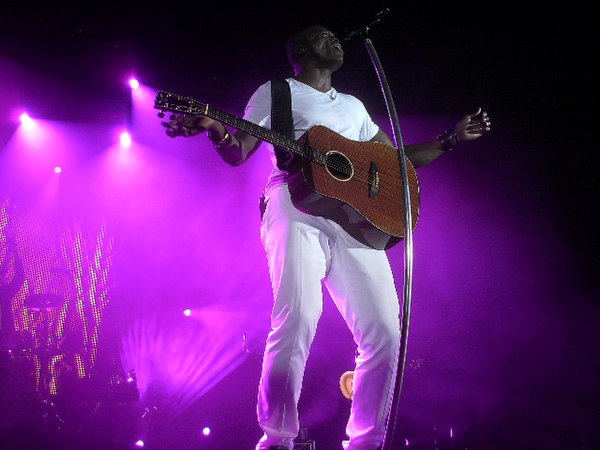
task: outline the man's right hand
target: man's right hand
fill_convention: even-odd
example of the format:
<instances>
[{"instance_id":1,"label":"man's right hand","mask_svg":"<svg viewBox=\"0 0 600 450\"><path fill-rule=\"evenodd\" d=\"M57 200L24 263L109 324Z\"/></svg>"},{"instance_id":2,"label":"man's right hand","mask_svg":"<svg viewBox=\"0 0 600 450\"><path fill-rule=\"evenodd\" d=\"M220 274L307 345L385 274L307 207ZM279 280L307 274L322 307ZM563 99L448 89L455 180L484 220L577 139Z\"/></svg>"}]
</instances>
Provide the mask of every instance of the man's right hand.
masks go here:
<instances>
[{"instance_id":1,"label":"man's right hand","mask_svg":"<svg viewBox=\"0 0 600 450\"><path fill-rule=\"evenodd\" d=\"M166 134L170 137L174 138L179 136L186 137L190 137L195 136L204 131L213 127L216 121L205 116L200 116L181 114L171 114L169 122L160 122L167 129Z\"/></svg>"}]
</instances>

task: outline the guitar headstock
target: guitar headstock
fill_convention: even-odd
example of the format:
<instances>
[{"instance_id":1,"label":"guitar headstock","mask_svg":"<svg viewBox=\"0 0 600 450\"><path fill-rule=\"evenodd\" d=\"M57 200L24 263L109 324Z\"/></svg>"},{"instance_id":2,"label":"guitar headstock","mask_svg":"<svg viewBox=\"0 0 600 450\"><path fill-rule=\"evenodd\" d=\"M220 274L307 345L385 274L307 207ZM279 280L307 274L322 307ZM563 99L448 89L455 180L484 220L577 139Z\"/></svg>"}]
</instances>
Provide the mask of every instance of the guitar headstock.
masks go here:
<instances>
[{"instance_id":1,"label":"guitar headstock","mask_svg":"<svg viewBox=\"0 0 600 450\"><path fill-rule=\"evenodd\" d=\"M208 105L188 97L164 91L158 91L155 98L154 108L162 111L162 112L166 111L194 115L206 115L208 109Z\"/></svg>"}]
</instances>

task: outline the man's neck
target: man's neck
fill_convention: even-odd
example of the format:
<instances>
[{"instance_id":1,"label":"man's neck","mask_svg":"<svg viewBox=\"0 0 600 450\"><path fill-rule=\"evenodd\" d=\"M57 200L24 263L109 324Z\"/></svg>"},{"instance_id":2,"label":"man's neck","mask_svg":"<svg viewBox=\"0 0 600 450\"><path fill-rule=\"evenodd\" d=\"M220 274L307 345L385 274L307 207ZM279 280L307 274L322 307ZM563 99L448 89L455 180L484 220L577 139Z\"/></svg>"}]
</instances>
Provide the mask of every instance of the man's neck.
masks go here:
<instances>
[{"instance_id":1,"label":"man's neck","mask_svg":"<svg viewBox=\"0 0 600 450\"><path fill-rule=\"evenodd\" d=\"M322 92L328 92L331 88L331 72L326 71L314 70L305 70L295 75L294 78L295 79L314 88L315 89Z\"/></svg>"}]
</instances>

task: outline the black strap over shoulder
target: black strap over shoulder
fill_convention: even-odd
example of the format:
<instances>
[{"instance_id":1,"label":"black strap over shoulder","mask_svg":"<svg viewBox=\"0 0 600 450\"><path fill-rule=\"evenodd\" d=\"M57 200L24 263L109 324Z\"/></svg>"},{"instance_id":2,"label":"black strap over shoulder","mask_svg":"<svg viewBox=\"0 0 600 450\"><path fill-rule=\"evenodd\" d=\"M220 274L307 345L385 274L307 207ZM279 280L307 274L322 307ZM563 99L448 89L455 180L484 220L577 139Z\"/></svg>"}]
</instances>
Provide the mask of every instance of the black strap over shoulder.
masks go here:
<instances>
[{"instance_id":1,"label":"black strap over shoulder","mask_svg":"<svg viewBox=\"0 0 600 450\"><path fill-rule=\"evenodd\" d=\"M294 139L294 133L291 104L291 94L289 85L285 79L281 78L273 78L271 81L271 95L272 99L271 104L271 129ZM278 168L282 170L288 171L292 165L294 159L294 155L281 147L276 146L274 147Z\"/></svg>"}]
</instances>

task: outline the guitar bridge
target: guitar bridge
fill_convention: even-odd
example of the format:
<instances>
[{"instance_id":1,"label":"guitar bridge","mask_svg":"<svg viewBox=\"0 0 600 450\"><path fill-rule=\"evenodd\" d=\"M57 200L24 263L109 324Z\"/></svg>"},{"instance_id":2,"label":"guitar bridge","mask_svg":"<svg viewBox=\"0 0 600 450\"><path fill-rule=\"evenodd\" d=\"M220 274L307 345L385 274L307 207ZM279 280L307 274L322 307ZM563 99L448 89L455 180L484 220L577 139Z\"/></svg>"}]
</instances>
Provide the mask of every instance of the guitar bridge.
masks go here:
<instances>
[{"instance_id":1,"label":"guitar bridge","mask_svg":"<svg viewBox=\"0 0 600 450\"><path fill-rule=\"evenodd\" d=\"M374 199L378 195L379 191L379 184L380 180L378 168L375 162L371 161L370 166L368 177L369 197Z\"/></svg>"}]
</instances>

